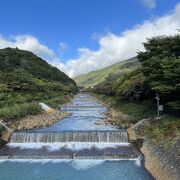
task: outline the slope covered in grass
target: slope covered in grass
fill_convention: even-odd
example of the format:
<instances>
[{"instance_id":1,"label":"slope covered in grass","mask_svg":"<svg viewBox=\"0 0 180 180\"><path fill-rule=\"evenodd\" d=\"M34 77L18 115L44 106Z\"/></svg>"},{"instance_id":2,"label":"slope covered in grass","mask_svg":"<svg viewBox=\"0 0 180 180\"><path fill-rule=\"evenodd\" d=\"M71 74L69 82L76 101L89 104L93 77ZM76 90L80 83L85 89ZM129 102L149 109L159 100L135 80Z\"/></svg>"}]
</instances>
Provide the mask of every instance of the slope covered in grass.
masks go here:
<instances>
[{"instance_id":1,"label":"slope covered in grass","mask_svg":"<svg viewBox=\"0 0 180 180\"><path fill-rule=\"evenodd\" d=\"M123 61L117 63L100 70L90 72L84 75L80 75L74 78L74 79L77 83L78 86L90 87L100 83L101 82L102 82L107 79L105 78L111 77L115 78L120 76L129 71L139 66L140 64L137 60L137 58L136 57Z\"/></svg>"},{"instance_id":2,"label":"slope covered in grass","mask_svg":"<svg viewBox=\"0 0 180 180\"><path fill-rule=\"evenodd\" d=\"M19 119L27 115L31 115L39 113L40 109L38 105L39 102L44 102L52 106L56 106L61 103L67 101L70 96L77 91L76 83L65 74L56 68L50 65L45 61L39 57L28 51L10 48L0 49L0 119L3 119L5 121L11 121Z\"/></svg>"}]
</instances>

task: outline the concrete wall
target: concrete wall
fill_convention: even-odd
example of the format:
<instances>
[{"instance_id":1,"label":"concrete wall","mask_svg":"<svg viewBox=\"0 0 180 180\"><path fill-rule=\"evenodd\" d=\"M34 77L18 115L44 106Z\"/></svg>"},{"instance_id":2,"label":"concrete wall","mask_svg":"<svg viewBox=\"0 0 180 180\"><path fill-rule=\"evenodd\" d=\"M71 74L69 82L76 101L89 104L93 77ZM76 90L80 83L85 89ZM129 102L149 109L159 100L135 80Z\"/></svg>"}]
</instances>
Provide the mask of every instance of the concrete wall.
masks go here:
<instances>
[{"instance_id":1,"label":"concrete wall","mask_svg":"<svg viewBox=\"0 0 180 180\"><path fill-rule=\"evenodd\" d=\"M161 146L163 145L156 144L154 140L145 138L142 134L143 129L150 126L154 123L154 119L143 119L143 120L132 126L128 129L128 133L131 140L133 140L137 142L138 139L143 139L143 143L140 148L145 158L145 165L146 167L157 180L179 180L180 178L180 140L178 139L174 141L174 144L167 148L163 147ZM164 142L165 145L169 143Z\"/></svg>"}]
</instances>

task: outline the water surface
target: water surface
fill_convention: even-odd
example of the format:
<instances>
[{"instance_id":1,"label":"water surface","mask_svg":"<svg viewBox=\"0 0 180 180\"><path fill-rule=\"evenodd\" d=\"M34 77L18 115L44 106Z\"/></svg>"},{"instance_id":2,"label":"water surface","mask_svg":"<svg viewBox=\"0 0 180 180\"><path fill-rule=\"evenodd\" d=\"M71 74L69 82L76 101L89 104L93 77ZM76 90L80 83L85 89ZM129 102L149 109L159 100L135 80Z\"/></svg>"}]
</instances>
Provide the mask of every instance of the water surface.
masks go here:
<instances>
[{"instance_id":1,"label":"water surface","mask_svg":"<svg viewBox=\"0 0 180 180\"><path fill-rule=\"evenodd\" d=\"M2 180L41 180L150 180L151 178L148 172L144 170L144 168L135 165L134 161L114 161L92 160L74 160L70 161L65 161L27 161L21 162L15 161L7 162L7 161L0 164L0 172L1 172L0 176Z\"/></svg>"},{"instance_id":2,"label":"water surface","mask_svg":"<svg viewBox=\"0 0 180 180\"><path fill-rule=\"evenodd\" d=\"M153 179L149 173L138 160L140 152L127 144L126 131L110 125L105 124L103 120L106 116L107 108L90 96L89 95L79 94L69 103L61 107L61 110L70 113L70 115L54 124L46 128L33 129L33 130L24 132L20 135L14 133L14 139L12 135L10 143L0 150L0 157L5 156L12 159L0 161L0 180L71 180L148 180ZM118 156L119 160L106 160L113 158ZM113 138L109 137L108 133L114 133ZM122 135L114 136L120 133ZM67 159L63 160L65 155ZM51 157L49 161L47 157ZM64 131L66 133L62 135Z\"/></svg>"},{"instance_id":3,"label":"water surface","mask_svg":"<svg viewBox=\"0 0 180 180\"><path fill-rule=\"evenodd\" d=\"M74 99L70 103L65 105L61 107L61 110L67 112L72 113L62 121L60 121L56 123L48 128L44 128L36 130L38 131L52 131L71 130L85 130L83 131L92 130L116 130L119 128L109 125L105 125L102 120L106 117L104 112L107 112L107 108L98 102L92 97L88 95L82 94L78 94L80 95L76 95Z\"/></svg>"}]
</instances>

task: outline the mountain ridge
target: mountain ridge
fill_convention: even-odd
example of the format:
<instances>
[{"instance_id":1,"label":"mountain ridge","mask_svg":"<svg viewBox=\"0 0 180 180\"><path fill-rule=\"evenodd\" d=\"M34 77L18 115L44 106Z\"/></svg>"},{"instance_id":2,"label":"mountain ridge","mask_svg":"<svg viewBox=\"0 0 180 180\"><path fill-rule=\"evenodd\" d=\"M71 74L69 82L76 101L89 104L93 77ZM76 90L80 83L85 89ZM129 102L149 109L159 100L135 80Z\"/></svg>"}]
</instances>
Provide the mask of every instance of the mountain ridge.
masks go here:
<instances>
[{"instance_id":1,"label":"mountain ridge","mask_svg":"<svg viewBox=\"0 0 180 180\"><path fill-rule=\"evenodd\" d=\"M94 71L92 71L86 74L80 75L74 78L73 78L76 82L78 86L83 86L87 88L93 86L102 82L111 75L114 76L118 76L125 73L126 72L132 69L140 66L140 64L137 60L137 57L132 57L134 58L129 58L131 59L121 61L106 67L105 68Z\"/></svg>"},{"instance_id":2,"label":"mountain ridge","mask_svg":"<svg viewBox=\"0 0 180 180\"><path fill-rule=\"evenodd\" d=\"M78 91L75 81L70 78L64 73L55 67L54 67L41 58L29 51L21 50L17 48L7 48L3 49L0 49L0 119L3 119L5 121L21 119L23 117L36 114L40 112L40 109L38 103L42 102L46 103L51 106L57 108L59 104L67 102L72 95Z\"/></svg>"}]
</instances>

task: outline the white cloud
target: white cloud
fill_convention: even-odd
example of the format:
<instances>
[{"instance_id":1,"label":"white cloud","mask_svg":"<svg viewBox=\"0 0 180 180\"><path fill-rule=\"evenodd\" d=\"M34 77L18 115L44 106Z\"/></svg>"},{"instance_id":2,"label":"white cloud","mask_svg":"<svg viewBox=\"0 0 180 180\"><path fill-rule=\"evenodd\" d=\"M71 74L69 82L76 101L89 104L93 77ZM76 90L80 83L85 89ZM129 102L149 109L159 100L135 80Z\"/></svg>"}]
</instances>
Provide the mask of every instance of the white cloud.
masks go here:
<instances>
[{"instance_id":1,"label":"white cloud","mask_svg":"<svg viewBox=\"0 0 180 180\"><path fill-rule=\"evenodd\" d=\"M52 59L55 55L54 51L41 43L40 43L38 39L30 35L23 35L13 36L6 38L8 37L2 37L4 36L0 35L0 48L11 47L15 48L16 47L20 48L18 49L28 50L34 53L43 58L48 59Z\"/></svg>"},{"instance_id":2,"label":"white cloud","mask_svg":"<svg viewBox=\"0 0 180 180\"><path fill-rule=\"evenodd\" d=\"M116 35L110 32L104 35L98 37L96 36L99 46L98 50L94 51L88 48L78 48L79 58L75 59L68 59L66 64L62 63L53 50L44 45L38 41L35 37L28 35L18 36L7 38L0 36L0 48L9 47L17 47L21 49L29 50L46 59L55 66L66 73L72 77L105 67L112 64L117 62L123 60L136 56L136 52L143 49L142 43L146 41L146 38L148 38L159 35L171 35L177 33L177 29L180 29L180 3L175 8L172 13L157 18L152 20L146 21L133 27L130 29L125 31L118 35Z\"/></svg>"},{"instance_id":3,"label":"white cloud","mask_svg":"<svg viewBox=\"0 0 180 180\"><path fill-rule=\"evenodd\" d=\"M117 62L123 60L136 56L136 52L144 49L142 43L146 41L146 39L154 36L163 35L171 35L177 33L177 29L180 29L180 4L178 4L172 13L161 17L159 17L150 21L146 21L141 24L139 24L130 29L125 31L119 35L115 35L110 32L103 36L98 39L99 48L97 51L93 51L87 48L78 48L79 55L79 59L72 59L67 61L67 63L62 65L62 63L58 64L58 61L52 63L67 73L71 76L71 77L86 73L95 70L102 68Z\"/></svg>"},{"instance_id":4,"label":"white cloud","mask_svg":"<svg viewBox=\"0 0 180 180\"><path fill-rule=\"evenodd\" d=\"M141 0L146 7L150 9L154 9L156 6L156 0Z\"/></svg>"},{"instance_id":5,"label":"white cloud","mask_svg":"<svg viewBox=\"0 0 180 180\"><path fill-rule=\"evenodd\" d=\"M68 44L64 42L60 42L59 45L59 46L61 53L65 53L63 52L69 48L69 45Z\"/></svg>"}]
</instances>

